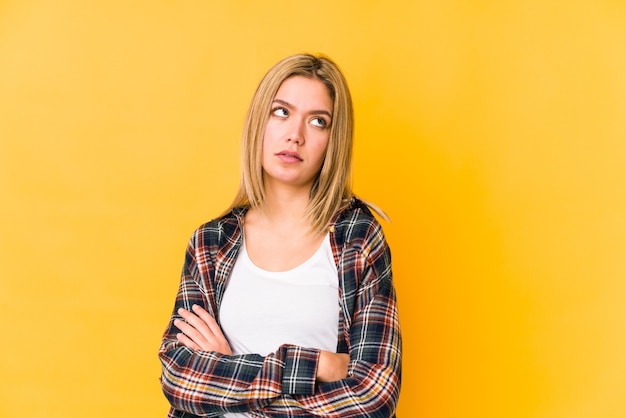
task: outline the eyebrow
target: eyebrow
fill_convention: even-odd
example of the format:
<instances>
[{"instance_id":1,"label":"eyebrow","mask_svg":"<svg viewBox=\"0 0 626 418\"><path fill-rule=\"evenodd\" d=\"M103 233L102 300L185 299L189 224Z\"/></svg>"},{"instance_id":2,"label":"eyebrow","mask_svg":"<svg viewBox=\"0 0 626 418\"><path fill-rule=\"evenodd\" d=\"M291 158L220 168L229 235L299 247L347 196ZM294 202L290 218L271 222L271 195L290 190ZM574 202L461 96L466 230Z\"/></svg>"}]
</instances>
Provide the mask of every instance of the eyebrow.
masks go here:
<instances>
[{"instance_id":1,"label":"eyebrow","mask_svg":"<svg viewBox=\"0 0 626 418\"><path fill-rule=\"evenodd\" d=\"M296 107L290 103L280 99L275 99L274 98L273 103L277 103L282 105L288 108L293 109ZM332 114L326 110L314 110L308 113L316 115L322 114L328 116L332 121Z\"/></svg>"}]
</instances>

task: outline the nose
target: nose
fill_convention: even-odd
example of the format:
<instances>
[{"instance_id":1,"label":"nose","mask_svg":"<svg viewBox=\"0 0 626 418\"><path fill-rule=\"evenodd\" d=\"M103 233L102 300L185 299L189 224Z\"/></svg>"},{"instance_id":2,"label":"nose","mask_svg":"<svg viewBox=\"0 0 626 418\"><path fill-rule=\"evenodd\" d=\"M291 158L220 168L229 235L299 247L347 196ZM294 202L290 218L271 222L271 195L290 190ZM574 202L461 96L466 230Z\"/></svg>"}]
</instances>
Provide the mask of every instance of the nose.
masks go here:
<instances>
[{"instance_id":1,"label":"nose","mask_svg":"<svg viewBox=\"0 0 626 418\"><path fill-rule=\"evenodd\" d=\"M287 138L287 142L293 142L299 145L303 145L305 140L304 131L304 127L302 121L298 121L296 117L290 125L289 132Z\"/></svg>"}]
</instances>

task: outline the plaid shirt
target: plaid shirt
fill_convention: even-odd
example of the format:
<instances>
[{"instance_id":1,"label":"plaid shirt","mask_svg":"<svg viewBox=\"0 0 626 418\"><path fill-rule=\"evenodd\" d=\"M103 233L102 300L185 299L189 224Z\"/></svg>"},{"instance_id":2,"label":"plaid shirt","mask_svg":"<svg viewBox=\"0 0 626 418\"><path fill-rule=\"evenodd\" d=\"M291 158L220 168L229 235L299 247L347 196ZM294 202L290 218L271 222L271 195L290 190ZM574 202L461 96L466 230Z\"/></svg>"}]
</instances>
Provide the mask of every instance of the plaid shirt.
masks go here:
<instances>
[{"instance_id":1,"label":"plaid shirt","mask_svg":"<svg viewBox=\"0 0 626 418\"><path fill-rule=\"evenodd\" d=\"M172 406L167 417L219 416L227 412L248 412L253 417L394 417L400 389L401 361L401 339L395 293L392 281L391 255L380 225L363 202L353 197L347 206L336 214L330 226L330 238L339 278L340 306L337 352L349 353L348 378L328 383L315 382L319 350L291 345L281 345L276 352L264 357L256 354L229 356L214 352L194 351L177 342L176 335L180 331L172 324L175 319L182 319L177 313L178 308L190 309L193 304L201 305L219 321L219 309L227 281L242 245L242 224L246 208L236 208L230 214L199 227L192 236L187 249L180 285L173 312L158 353L162 364L161 384L165 395Z\"/></svg>"}]
</instances>

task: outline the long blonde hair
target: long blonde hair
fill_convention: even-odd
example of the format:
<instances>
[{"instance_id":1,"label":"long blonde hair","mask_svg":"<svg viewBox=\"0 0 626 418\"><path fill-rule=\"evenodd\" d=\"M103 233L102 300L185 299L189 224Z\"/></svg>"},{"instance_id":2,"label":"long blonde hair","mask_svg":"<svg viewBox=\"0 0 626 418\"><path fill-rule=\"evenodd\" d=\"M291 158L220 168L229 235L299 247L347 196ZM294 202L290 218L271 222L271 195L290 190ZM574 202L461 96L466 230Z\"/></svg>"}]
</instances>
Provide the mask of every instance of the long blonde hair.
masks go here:
<instances>
[{"instance_id":1,"label":"long blonde hair","mask_svg":"<svg viewBox=\"0 0 626 418\"><path fill-rule=\"evenodd\" d=\"M334 105L329 141L324 161L319 174L312 187L306 214L310 221L313 231L320 232L326 229L333 215L338 211L342 204L353 196L351 185L351 168L354 122L352 100L345 78L339 68L331 59L323 55L299 54L285 58L273 66L262 79L252 99L245 122L242 137L242 176L239 189L229 209L240 206L258 207L265 199L262 162L262 143L266 124L270 114L272 102L281 84L287 79L294 76L302 76L322 81L327 87Z\"/></svg>"}]
</instances>

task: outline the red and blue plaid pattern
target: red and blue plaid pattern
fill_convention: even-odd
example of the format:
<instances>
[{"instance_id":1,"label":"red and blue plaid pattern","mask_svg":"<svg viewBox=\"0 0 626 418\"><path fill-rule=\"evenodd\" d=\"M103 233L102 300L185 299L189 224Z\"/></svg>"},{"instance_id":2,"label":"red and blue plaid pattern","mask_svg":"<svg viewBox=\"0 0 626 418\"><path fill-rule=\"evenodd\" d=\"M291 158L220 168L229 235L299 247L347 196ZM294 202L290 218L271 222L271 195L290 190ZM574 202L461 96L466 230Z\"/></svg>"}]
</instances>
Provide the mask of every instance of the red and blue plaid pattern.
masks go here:
<instances>
[{"instance_id":1,"label":"red and blue plaid pattern","mask_svg":"<svg viewBox=\"0 0 626 418\"><path fill-rule=\"evenodd\" d=\"M172 406L168 416L173 418L201 416L217 417L229 412L247 412L254 417L393 417L399 396L401 371L401 339L395 292L392 280L391 255L380 225L363 202L355 198L334 217L330 230L331 243L338 270L340 301L340 314L338 336L338 352L350 353L348 377L337 382L317 383L315 379L319 350L291 345L283 345L274 353L265 357L254 354L229 356L211 352L194 351L177 342L176 335L179 331L172 323L181 317L176 312L181 307L189 310L194 303L202 306L219 321L219 308L227 281L242 244L242 224L246 208L237 208L226 216L201 226L192 235L187 250L180 284L172 316L165 332L159 354L162 365L161 383L165 395Z\"/></svg>"}]
</instances>

